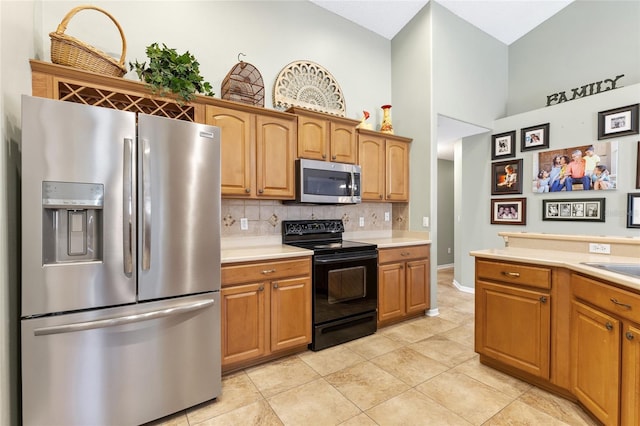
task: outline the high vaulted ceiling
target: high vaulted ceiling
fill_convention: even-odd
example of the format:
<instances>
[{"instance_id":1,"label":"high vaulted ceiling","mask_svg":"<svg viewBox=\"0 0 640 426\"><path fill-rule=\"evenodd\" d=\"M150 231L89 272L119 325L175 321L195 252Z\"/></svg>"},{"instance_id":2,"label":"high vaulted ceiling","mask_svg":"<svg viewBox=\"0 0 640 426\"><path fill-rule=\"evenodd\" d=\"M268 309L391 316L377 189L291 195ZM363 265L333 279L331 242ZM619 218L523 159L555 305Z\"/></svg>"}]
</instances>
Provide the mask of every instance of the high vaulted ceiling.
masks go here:
<instances>
[{"instance_id":1,"label":"high vaulted ceiling","mask_svg":"<svg viewBox=\"0 0 640 426\"><path fill-rule=\"evenodd\" d=\"M442 5L456 15L504 43L508 45L512 43L571 3L574 0L433 0ZM428 0L309 0L317 5L339 15L388 39L392 39L428 2Z\"/></svg>"}]
</instances>

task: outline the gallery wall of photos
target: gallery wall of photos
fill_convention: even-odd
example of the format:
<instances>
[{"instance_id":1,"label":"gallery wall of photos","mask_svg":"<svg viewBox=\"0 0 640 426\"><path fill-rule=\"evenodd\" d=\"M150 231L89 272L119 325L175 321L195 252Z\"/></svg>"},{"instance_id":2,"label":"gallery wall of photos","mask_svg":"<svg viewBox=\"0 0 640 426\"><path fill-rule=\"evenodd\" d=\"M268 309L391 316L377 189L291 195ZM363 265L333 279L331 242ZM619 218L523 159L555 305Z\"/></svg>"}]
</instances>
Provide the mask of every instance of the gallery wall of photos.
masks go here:
<instances>
[{"instance_id":1,"label":"gallery wall of photos","mask_svg":"<svg viewBox=\"0 0 640 426\"><path fill-rule=\"evenodd\" d=\"M630 174L620 175L618 165L618 142L616 138L639 134L638 114L640 103L597 112L598 129L593 141L571 146L554 146L551 135L552 123L542 123L491 135L491 195L501 197L491 199L491 224L508 225L526 225L526 193L543 197L541 215L542 221L589 222L605 222L606 200L601 191L617 190L621 178ZM627 193L627 228L640 228L640 192ZM536 151L531 157L533 176L524 176L523 158L517 158L516 146L521 152ZM638 141L635 177L635 188L640 190L640 141ZM568 198L568 194L581 190L581 198Z\"/></svg>"}]
</instances>

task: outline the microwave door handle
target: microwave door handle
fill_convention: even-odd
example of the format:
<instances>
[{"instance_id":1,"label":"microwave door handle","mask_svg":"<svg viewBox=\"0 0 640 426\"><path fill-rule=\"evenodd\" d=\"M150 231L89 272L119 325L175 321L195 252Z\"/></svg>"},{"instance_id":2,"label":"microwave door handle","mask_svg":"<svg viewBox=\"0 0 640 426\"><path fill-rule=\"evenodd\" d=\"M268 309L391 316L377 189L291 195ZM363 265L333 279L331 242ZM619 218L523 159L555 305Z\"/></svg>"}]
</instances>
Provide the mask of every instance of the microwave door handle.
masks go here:
<instances>
[{"instance_id":1,"label":"microwave door handle","mask_svg":"<svg viewBox=\"0 0 640 426\"><path fill-rule=\"evenodd\" d=\"M132 277L133 267L132 238L133 214L133 149L133 140L130 138L124 138L123 179L123 265L125 276Z\"/></svg>"},{"instance_id":2,"label":"microwave door handle","mask_svg":"<svg viewBox=\"0 0 640 426\"><path fill-rule=\"evenodd\" d=\"M149 143L145 138L142 141L142 228L141 232L142 240L142 270L146 271L150 269L150 264L151 228L151 194L150 171L150 148Z\"/></svg>"},{"instance_id":3,"label":"microwave door handle","mask_svg":"<svg viewBox=\"0 0 640 426\"><path fill-rule=\"evenodd\" d=\"M351 197L353 198L355 195L355 172L353 171L351 171L350 175L351 179L350 192Z\"/></svg>"}]
</instances>

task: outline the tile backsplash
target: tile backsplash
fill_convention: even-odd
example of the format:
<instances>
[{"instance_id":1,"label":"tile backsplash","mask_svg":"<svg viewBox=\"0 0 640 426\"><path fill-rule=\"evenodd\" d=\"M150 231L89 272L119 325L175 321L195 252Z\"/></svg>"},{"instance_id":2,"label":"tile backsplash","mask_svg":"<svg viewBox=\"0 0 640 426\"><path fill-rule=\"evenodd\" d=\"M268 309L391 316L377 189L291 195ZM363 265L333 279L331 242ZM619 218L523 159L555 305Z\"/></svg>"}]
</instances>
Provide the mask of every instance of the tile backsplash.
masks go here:
<instances>
[{"instance_id":1,"label":"tile backsplash","mask_svg":"<svg viewBox=\"0 0 640 426\"><path fill-rule=\"evenodd\" d=\"M221 208L221 225L222 237L277 236L281 235L281 221L286 220L317 219L342 219L344 223L346 232L408 230L408 204L402 203L364 203L352 205L307 205L285 204L279 201L271 200L246 200L222 199ZM248 230L241 230L241 218L246 218L248 223ZM360 217L364 217L364 227L359 226ZM390 221L385 221L385 215L388 211Z\"/></svg>"}]
</instances>

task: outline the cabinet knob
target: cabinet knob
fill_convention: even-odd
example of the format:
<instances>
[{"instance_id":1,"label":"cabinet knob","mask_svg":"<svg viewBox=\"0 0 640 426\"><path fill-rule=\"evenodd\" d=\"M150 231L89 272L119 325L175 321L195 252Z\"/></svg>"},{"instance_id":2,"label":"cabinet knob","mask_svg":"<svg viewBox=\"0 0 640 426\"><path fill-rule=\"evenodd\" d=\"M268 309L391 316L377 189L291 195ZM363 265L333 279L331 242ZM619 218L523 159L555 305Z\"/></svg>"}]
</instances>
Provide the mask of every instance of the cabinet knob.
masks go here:
<instances>
[{"instance_id":1,"label":"cabinet knob","mask_svg":"<svg viewBox=\"0 0 640 426\"><path fill-rule=\"evenodd\" d=\"M274 282L273 287L275 289L279 288L279 286L277 282Z\"/></svg>"},{"instance_id":2,"label":"cabinet knob","mask_svg":"<svg viewBox=\"0 0 640 426\"><path fill-rule=\"evenodd\" d=\"M379 196L379 199L382 199L383 197L381 193Z\"/></svg>"},{"instance_id":3,"label":"cabinet knob","mask_svg":"<svg viewBox=\"0 0 640 426\"><path fill-rule=\"evenodd\" d=\"M250 191L250 188L245 188L245 193L250 193L251 189Z\"/></svg>"},{"instance_id":4,"label":"cabinet knob","mask_svg":"<svg viewBox=\"0 0 640 426\"><path fill-rule=\"evenodd\" d=\"M545 303L547 302L547 297L545 296L540 296L540 299L539 297L540 302Z\"/></svg>"},{"instance_id":5,"label":"cabinet knob","mask_svg":"<svg viewBox=\"0 0 640 426\"><path fill-rule=\"evenodd\" d=\"M337 156L333 155L332 158L332 160L336 160L337 158Z\"/></svg>"},{"instance_id":6,"label":"cabinet knob","mask_svg":"<svg viewBox=\"0 0 640 426\"><path fill-rule=\"evenodd\" d=\"M326 159L326 154L322 154L322 158L325 159Z\"/></svg>"},{"instance_id":7,"label":"cabinet knob","mask_svg":"<svg viewBox=\"0 0 640 426\"><path fill-rule=\"evenodd\" d=\"M611 322L607 322L605 325L606 329L610 331L613 330L613 324L612 326Z\"/></svg>"},{"instance_id":8,"label":"cabinet knob","mask_svg":"<svg viewBox=\"0 0 640 426\"><path fill-rule=\"evenodd\" d=\"M260 194L261 194L265 191L263 189L259 189L258 192Z\"/></svg>"},{"instance_id":9,"label":"cabinet knob","mask_svg":"<svg viewBox=\"0 0 640 426\"><path fill-rule=\"evenodd\" d=\"M264 286L260 286L258 290L259 291L264 291Z\"/></svg>"},{"instance_id":10,"label":"cabinet knob","mask_svg":"<svg viewBox=\"0 0 640 426\"><path fill-rule=\"evenodd\" d=\"M627 333L625 335L627 339L631 341L632 340L634 339L634 334L629 331L627 331Z\"/></svg>"}]
</instances>

